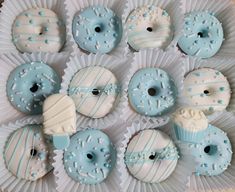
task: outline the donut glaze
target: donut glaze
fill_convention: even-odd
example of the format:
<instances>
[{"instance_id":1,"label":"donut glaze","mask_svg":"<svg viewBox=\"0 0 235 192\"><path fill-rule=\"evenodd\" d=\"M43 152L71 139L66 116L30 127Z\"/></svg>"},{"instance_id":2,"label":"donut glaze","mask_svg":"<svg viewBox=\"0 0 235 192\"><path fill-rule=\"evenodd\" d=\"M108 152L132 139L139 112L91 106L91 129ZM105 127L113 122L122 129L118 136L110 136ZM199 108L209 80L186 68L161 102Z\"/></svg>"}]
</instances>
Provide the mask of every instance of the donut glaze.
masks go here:
<instances>
[{"instance_id":1,"label":"donut glaze","mask_svg":"<svg viewBox=\"0 0 235 192\"><path fill-rule=\"evenodd\" d=\"M192 150L191 150L193 155L195 156L195 160L197 164L195 172L196 175L202 175L213 176L218 175L224 172L230 164L232 157L232 149L231 144L228 137L227 137L225 132L224 132L218 128L211 125L209 125L205 135L204 139L202 139L200 143L196 144L193 144L189 145Z\"/></svg>"},{"instance_id":2,"label":"donut glaze","mask_svg":"<svg viewBox=\"0 0 235 192\"><path fill-rule=\"evenodd\" d=\"M169 14L164 10L160 8L153 5L144 5L146 6L139 7L133 10L128 17L126 23L127 26L128 40L129 45L135 50L137 51L144 48L166 48L170 43L173 38L173 33L171 21Z\"/></svg>"},{"instance_id":3,"label":"donut glaze","mask_svg":"<svg viewBox=\"0 0 235 192\"><path fill-rule=\"evenodd\" d=\"M42 127L41 125L27 125L15 131L9 138L6 143L4 153L4 157L6 166L8 170L18 178L27 180L34 181L41 178L49 172L52 168L49 163L49 156L48 149L46 145L47 140L45 140L41 131Z\"/></svg>"},{"instance_id":4,"label":"donut glaze","mask_svg":"<svg viewBox=\"0 0 235 192\"><path fill-rule=\"evenodd\" d=\"M121 39L122 35L122 22L114 12L110 9L106 7L100 6L95 6L87 8L82 10L76 14L73 20L72 29L73 36L75 41L79 46L80 48L89 52L96 53L108 53L112 51L119 43Z\"/></svg>"},{"instance_id":5,"label":"donut glaze","mask_svg":"<svg viewBox=\"0 0 235 192\"><path fill-rule=\"evenodd\" d=\"M42 62L32 62L30 63L22 64L14 69L10 74L8 78L7 84L6 86L8 99L15 108L20 111L27 114L40 114L42 111L42 105L44 100L50 95L59 91L60 87L60 82L61 82L60 78L57 74L51 67L46 64Z\"/></svg>"},{"instance_id":6,"label":"donut glaze","mask_svg":"<svg viewBox=\"0 0 235 192\"><path fill-rule=\"evenodd\" d=\"M195 70L189 73L186 77L184 81L184 86L185 88L184 93L190 104L190 106L201 110L207 115L209 115L215 112L216 111L223 111L228 106L230 99L231 95L231 91L229 83L226 77L220 72L216 70L208 68L200 68L202 69Z\"/></svg>"},{"instance_id":7,"label":"donut glaze","mask_svg":"<svg viewBox=\"0 0 235 192\"><path fill-rule=\"evenodd\" d=\"M120 91L120 87L116 78L112 72L107 69L103 67L96 66L94 67L87 67L80 70L74 75L70 83L68 92L70 97L74 100L76 107L76 111L88 117L95 118L100 118L105 116L112 111L115 105L116 100Z\"/></svg>"},{"instance_id":8,"label":"donut glaze","mask_svg":"<svg viewBox=\"0 0 235 192\"><path fill-rule=\"evenodd\" d=\"M140 132L131 139L127 147L125 154L125 162L130 173L136 178L141 181L149 183L158 183L163 181L167 179L174 171L177 164L178 158L178 154L177 149L172 141L169 136L162 132L158 130L145 130Z\"/></svg>"},{"instance_id":9,"label":"donut glaze","mask_svg":"<svg viewBox=\"0 0 235 192\"><path fill-rule=\"evenodd\" d=\"M196 109L186 108L180 108L175 112L173 113L172 118L172 119L174 123L174 128L177 138L182 141L192 143L200 141L204 136L206 128L207 130L208 124L208 120L202 111Z\"/></svg>"},{"instance_id":10,"label":"donut glaze","mask_svg":"<svg viewBox=\"0 0 235 192\"><path fill-rule=\"evenodd\" d=\"M196 56L202 58L209 58L215 55L219 50L222 44L224 37L222 25L214 15L210 13L206 12L194 12L186 15L185 17L184 30L184 34L179 40L178 44L182 51L186 53L187 55Z\"/></svg>"},{"instance_id":11,"label":"donut glaze","mask_svg":"<svg viewBox=\"0 0 235 192\"><path fill-rule=\"evenodd\" d=\"M81 131L72 136L70 145L64 153L64 165L68 175L73 179L81 183L88 184L96 184L100 183L106 179L114 167L116 163L116 151L108 136L101 131L92 129Z\"/></svg>"},{"instance_id":12,"label":"donut glaze","mask_svg":"<svg viewBox=\"0 0 235 192\"><path fill-rule=\"evenodd\" d=\"M25 11L18 16L16 18L12 27L12 31L13 41L18 50L22 52L29 52L27 53L36 52L59 52L63 46L65 42L65 36L66 38L65 30L66 32L65 25L61 19L59 19L57 15L52 11L48 9L40 8L33 8Z\"/></svg>"},{"instance_id":13,"label":"donut glaze","mask_svg":"<svg viewBox=\"0 0 235 192\"><path fill-rule=\"evenodd\" d=\"M158 68L143 68L136 72L133 76L129 84L128 89L128 95L129 101L134 110L139 113L143 115L150 116L157 116L162 115L170 111L174 106L176 102L177 89L173 81L169 75L164 71Z\"/></svg>"}]
</instances>

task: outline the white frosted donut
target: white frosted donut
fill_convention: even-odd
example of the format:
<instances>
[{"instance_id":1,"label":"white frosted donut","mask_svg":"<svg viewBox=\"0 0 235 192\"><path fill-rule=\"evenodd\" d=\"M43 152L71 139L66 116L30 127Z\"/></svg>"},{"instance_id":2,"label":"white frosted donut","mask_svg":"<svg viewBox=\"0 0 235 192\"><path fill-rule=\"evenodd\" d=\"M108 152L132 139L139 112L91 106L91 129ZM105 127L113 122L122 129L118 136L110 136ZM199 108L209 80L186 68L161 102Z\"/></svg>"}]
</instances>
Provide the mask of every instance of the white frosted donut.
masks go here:
<instances>
[{"instance_id":1,"label":"white frosted donut","mask_svg":"<svg viewBox=\"0 0 235 192\"><path fill-rule=\"evenodd\" d=\"M60 20L56 14L52 11L48 9L40 8L33 8L25 11L18 16L16 18L13 25L12 31L13 41L18 50L22 52L59 52L64 44L65 42L65 26L62 20Z\"/></svg>"},{"instance_id":2,"label":"white frosted donut","mask_svg":"<svg viewBox=\"0 0 235 192\"><path fill-rule=\"evenodd\" d=\"M228 106L230 99L231 95L231 91L229 83L226 77L220 72L216 70L208 68L200 68L202 69L195 70L189 73L186 77L184 81L184 89L185 87L184 93L185 95L188 99L190 103L191 107L193 107L202 110L206 115L210 115L216 111L223 111Z\"/></svg>"},{"instance_id":3,"label":"white frosted donut","mask_svg":"<svg viewBox=\"0 0 235 192\"><path fill-rule=\"evenodd\" d=\"M125 154L125 162L131 174L136 178L141 181L149 183L158 183L168 178L174 171L177 164L178 158L178 152L173 142L169 137L169 136L158 130L151 130L145 130L140 132L131 139L127 147Z\"/></svg>"},{"instance_id":4,"label":"white frosted donut","mask_svg":"<svg viewBox=\"0 0 235 192\"><path fill-rule=\"evenodd\" d=\"M173 37L173 31L171 28L171 21L170 17L166 11L160 8L153 5L144 5L146 6L139 7L132 11L128 17L126 23L128 32L128 42L131 47L137 51L144 48L166 48L170 43Z\"/></svg>"},{"instance_id":5,"label":"white frosted donut","mask_svg":"<svg viewBox=\"0 0 235 192\"><path fill-rule=\"evenodd\" d=\"M48 149L44 140L42 132L42 125L27 125L19 129L14 132L7 141L4 152L4 157L6 166L9 171L17 177L23 179L27 180L34 181L42 177L48 173L52 168L49 163L48 154Z\"/></svg>"},{"instance_id":6,"label":"white frosted donut","mask_svg":"<svg viewBox=\"0 0 235 192\"><path fill-rule=\"evenodd\" d=\"M87 67L80 70L74 75L69 85L69 96L71 96L75 103L77 112L89 117L94 118L100 118L106 116L110 112L111 112L115 104L119 91L119 85L117 80L113 73L106 68L102 67L94 66L96 67Z\"/></svg>"}]
</instances>

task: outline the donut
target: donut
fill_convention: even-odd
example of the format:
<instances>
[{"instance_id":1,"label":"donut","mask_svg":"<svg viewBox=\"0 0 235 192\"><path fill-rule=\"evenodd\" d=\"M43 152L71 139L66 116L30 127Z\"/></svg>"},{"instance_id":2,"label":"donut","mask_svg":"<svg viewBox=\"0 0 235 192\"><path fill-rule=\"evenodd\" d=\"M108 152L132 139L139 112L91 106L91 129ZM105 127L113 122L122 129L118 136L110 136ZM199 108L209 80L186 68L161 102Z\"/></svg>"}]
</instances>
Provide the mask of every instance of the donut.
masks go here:
<instances>
[{"instance_id":1,"label":"donut","mask_svg":"<svg viewBox=\"0 0 235 192\"><path fill-rule=\"evenodd\" d=\"M26 114L34 115L42 113L42 105L45 98L51 94L58 92L60 88L60 84L61 80L57 73L48 65L42 62L32 62L30 63L22 64L14 69L10 74L7 81L6 87L7 95L8 99L13 106L18 110Z\"/></svg>"},{"instance_id":2,"label":"donut","mask_svg":"<svg viewBox=\"0 0 235 192\"><path fill-rule=\"evenodd\" d=\"M169 45L173 38L173 33L171 19L168 13L164 10L159 7L152 5L146 5L137 8L132 11L129 15L126 21L128 41L128 43L134 50L139 51L140 49L149 48L165 48Z\"/></svg>"},{"instance_id":3,"label":"donut","mask_svg":"<svg viewBox=\"0 0 235 192\"><path fill-rule=\"evenodd\" d=\"M180 108L175 111L172 116L172 120L174 124L174 129L178 140L186 142L195 143L203 139L205 132L208 126L208 120L202 111L198 110L199 109L184 108Z\"/></svg>"},{"instance_id":4,"label":"donut","mask_svg":"<svg viewBox=\"0 0 235 192\"><path fill-rule=\"evenodd\" d=\"M192 71L185 77L184 84L184 94L189 103L191 107L199 109L203 111L206 115L210 115L216 111L223 111L228 106L230 99L231 95L231 91L229 83L226 77L220 72L216 70L208 68L203 68Z\"/></svg>"},{"instance_id":5,"label":"donut","mask_svg":"<svg viewBox=\"0 0 235 192\"><path fill-rule=\"evenodd\" d=\"M108 53L112 51L119 43L122 37L122 24L121 20L111 9L98 5L99 6L94 6L83 9L77 13L74 17L72 24L72 28L73 38L80 48L86 51L93 53Z\"/></svg>"},{"instance_id":6,"label":"donut","mask_svg":"<svg viewBox=\"0 0 235 192\"><path fill-rule=\"evenodd\" d=\"M18 178L26 180L33 181L37 180L41 178L49 172L53 168L49 163L49 155L48 148L46 144L48 141L43 136L42 131L42 125L25 125L24 127L20 128L13 132L7 141L5 147L3 156L5 161L5 165L10 172Z\"/></svg>"},{"instance_id":7,"label":"donut","mask_svg":"<svg viewBox=\"0 0 235 192\"><path fill-rule=\"evenodd\" d=\"M103 67L96 66L94 67L87 67L80 70L74 75L69 85L68 95L74 100L76 107L77 112L82 114L88 117L95 118L100 118L105 116L112 111L115 105L116 100L120 91L120 87L116 78L112 72L107 69Z\"/></svg>"},{"instance_id":8,"label":"donut","mask_svg":"<svg viewBox=\"0 0 235 192\"><path fill-rule=\"evenodd\" d=\"M202 58L209 58L215 55L219 50L221 46L224 39L224 37L222 25L214 15L210 13L206 12L191 12L193 13L186 14L185 17L184 27L184 31L183 35L179 38L178 45L182 51L188 55L192 56L196 56Z\"/></svg>"},{"instance_id":9,"label":"donut","mask_svg":"<svg viewBox=\"0 0 235 192\"><path fill-rule=\"evenodd\" d=\"M59 19L57 15L52 11L48 9L40 8L33 8L27 10L23 12L18 16L16 18L12 27L12 34L13 42L18 50L21 52L29 52L27 53L36 52L59 52L63 46L65 42L66 36L66 32L65 34L66 29L65 25L61 19Z\"/></svg>"},{"instance_id":10,"label":"donut","mask_svg":"<svg viewBox=\"0 0 235 192\"><path fill-rule=\"evenodd\" d=\"M208 128L207 128L205 136L201 141L200 143L196 144L190 144L189 146L195 158L196 163L197 165L195 170L195 174L199 176L199 175L214 176L218 175L224 172L230 164L232 157L232 149L230 141L225 132L218 128L209 124Z\"/></svg>"},{"instance_id":11,"label":"donut","mask_svg":"<svg viewBox=\"0 0 235 192\"><path fill-rule=\"evenodd\" d=\"M72 179L80 183L87 184L97 184L103 182L108 176L114 167L116 163L116 151L108 136L101 131L93 129L89 129L77 132L76 134L72 136L70 145L64 153L64 166L67 173Z\"/></svg>"},{"instance_id":12,"label":"donut","mask_svg":"<svg viewBox=\"0 0 235 192\"><path fill-rule=\"evenodd\" d=\"M169 75L165 71L158 68L143 68L136 72L131 79L128 86L128 94L129 102L133 109L138 113L142 115L151 116L157 116L162 115L168 112L173 108L176 103L177 89L173 81Z\"/></svg>"},{"instance_id":13,"label":"donut","mask_svg":"<svg viewBox=\"0 0 235 192\"><path fill-rule=\"evenodd\" d=\"M167 179L174 171L176 167L178 159L178 152L173 142L169 137L169 136L162 132L162 131L152 129L146 130L140 132L131 139L127 147L125 154L125 163L128 169L132 176L141 181L148 183L159 183Z\"/></svg>"}]
</instances>

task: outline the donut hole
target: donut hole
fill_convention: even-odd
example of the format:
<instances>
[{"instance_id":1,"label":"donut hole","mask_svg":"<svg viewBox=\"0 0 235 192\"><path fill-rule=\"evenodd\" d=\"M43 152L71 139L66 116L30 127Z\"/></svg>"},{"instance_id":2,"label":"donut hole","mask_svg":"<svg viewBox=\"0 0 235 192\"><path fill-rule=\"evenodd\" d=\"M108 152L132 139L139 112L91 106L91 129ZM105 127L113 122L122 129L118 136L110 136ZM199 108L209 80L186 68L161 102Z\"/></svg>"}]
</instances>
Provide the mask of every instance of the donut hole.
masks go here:
<instances>
[{"instance_id":1,"label":"donut hole","mask_svg":"<svg viewBox=\"0 0 235 192\"><path fill-rule=\"evenodd\" d=\"M209 145L205 147L204 150L204 151L206 154L211 156L216 154L218 150L216 145Z\"/></svg>"},{"instance_id":2,"label":"donut hole","mask_svg":"<svg viewBox=\"0 0 235 192\"><path fill-rule=\"evenodd\" d=\"M36 149L31 149L30 152L30 156L35 157L37 154L38 153Z\"/></svg>"},{"instance_id":3,"label":"donut hole","mask_svg":"<svg viewBox=\"0 0 235 192\"><path fill-rule=\"evenodd\" d=\"M100 26L96 26L98 27L95 27L95 32L100 33L102 30Z\"/></svg>"},{"instance_id":4,"label":"donut hole","mask_svg":"<svg viewBox=\"0 0 235 192\"><path fill-rule=\"evenodd\" d=\"M99 95L100 94L100 90L99 90L95 88L95 89L92 90L92 94L95 96Z\"/></svg>"},{"instance_id":5,"label":"donut hole","mask_svg":"<svg viewBox=\"0 0 235 192\"><path fill-rule=\"evenodd\" d=\"M93 162L95 160L95 156L92 152L88 152L86 155L86 159L91 162Z\"/></svg>"},{"instance_id":6,"label":"donut hole","mask_svg":"<svg viewBox=\"0 0 235 192\"><path fill-rule=\"evenodd\" d=\"M145 29L149 32L152 32L153 30L153 28L152 27L148 27Z\"/></svg>"},{"instance_id":7,"label":"donut hole","mask_svg":"<svg viewBox=\"0 0 235 192\"><path fill-rule=\"evenodd\" d=\"M204 94L207 95L211 94L210 93L210 91L208 90L204 90Z\"/></svg>"},{"instance_id":8,"label":"donut hole","mask_svg":"<svg viewBox=\"0 0 235 192\"><path fill-rule=\"evenodd\" d=\"M155 153L153 156L153 154L149 156L150 161L151 160L154 160L156 157Z\"/></svg>"},{"instance_id":9,"label":"donut hole","mask_svg":"<svg viewBox=\"0 0 235 192\"><path fill-rule=\"evenodd\" d=\"M155 96L157 92L158 91L154 88L149 88L148 90L148 94L151 96Z\"/></svg>"},{"instance_id":10,"label":"donut hole","mask_svg":"<svg viewBox=\"0 0 235 192\"><path fill-rule=\"evenodd\" d=\"M203 30L199 32L198 33L197 35L201 38L205 38L209 37L209 33L208 30Z\"/></svg>"},{"instance_id":11,"label":"donut hole","mask_svg":"<svg viewBox=\"0 0 235 192\"><path fill-rule=\"evenodd\" d=\"M31 92L34 93L38 91L39 87L37 83L34 83L30 89Z\"/></svg>"}]
</instances>

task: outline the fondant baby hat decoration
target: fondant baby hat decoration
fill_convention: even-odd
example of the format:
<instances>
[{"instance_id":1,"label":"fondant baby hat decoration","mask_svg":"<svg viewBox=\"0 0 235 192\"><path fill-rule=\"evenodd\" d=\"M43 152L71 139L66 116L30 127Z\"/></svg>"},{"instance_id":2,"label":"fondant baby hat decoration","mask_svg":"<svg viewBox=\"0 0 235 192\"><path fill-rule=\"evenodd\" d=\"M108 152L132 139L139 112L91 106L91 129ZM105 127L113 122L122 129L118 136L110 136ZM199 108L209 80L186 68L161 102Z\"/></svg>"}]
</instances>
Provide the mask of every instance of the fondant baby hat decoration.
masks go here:
<instances>
[{"instance_id":1,"label":"fondant baby hat decoration","mask_svg":"<svg viewBox=\"0 0 235 192\"><path fill-rule=\"evenodd\" d=\"M64 149L68 147L69 146L70 140L69 136L72 134L76 132L76 112L75 105L73 101L69 96L62 94L55 94L53 95L52 95L46 99L43 105L43 119L44 117L43 126L44 132L45 134L53 136L53 143L55 148L58 149Z\"/></svg>"}]
</instances>

